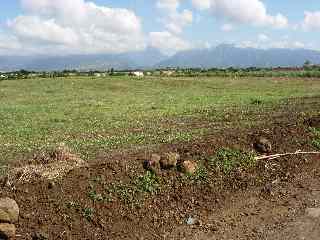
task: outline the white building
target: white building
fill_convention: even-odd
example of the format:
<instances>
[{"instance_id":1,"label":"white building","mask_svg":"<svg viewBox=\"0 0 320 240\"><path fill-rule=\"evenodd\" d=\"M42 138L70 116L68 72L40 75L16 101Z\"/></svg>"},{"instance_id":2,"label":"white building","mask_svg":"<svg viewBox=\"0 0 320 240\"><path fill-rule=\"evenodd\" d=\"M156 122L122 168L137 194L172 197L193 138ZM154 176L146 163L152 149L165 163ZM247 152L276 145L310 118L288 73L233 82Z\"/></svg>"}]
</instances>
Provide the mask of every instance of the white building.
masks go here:
<instances>
[{"instance_id":1,"label":"white building","mask_svg":"<svg viewBox=\"0 0 320 240\"><path fill-rule=\"evenodd\" d=\"M143 77L144 75L144 73L140 71L133 71L135 72L131 72L130 75L130 76Z\"/></svg>"}]
</instances>

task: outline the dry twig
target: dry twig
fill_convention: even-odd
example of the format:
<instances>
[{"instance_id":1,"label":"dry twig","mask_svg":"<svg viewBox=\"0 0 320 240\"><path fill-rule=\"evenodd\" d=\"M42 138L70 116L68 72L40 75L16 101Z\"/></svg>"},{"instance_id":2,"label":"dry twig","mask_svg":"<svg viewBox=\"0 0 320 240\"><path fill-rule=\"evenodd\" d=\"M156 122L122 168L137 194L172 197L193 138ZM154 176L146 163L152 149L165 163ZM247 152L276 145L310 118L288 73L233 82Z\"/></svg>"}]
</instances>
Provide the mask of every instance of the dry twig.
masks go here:
<instances>
[{"instance_id":1,"label":"dry twig","mask_svg":"<svg viewBox=\"0 0 320 240\"><path fill-rule=\"evenodd\" d=\"M270 160L286 156L295 155L318 155L316 154L320 155L320 152L304 152L300 150L297 151L292 153L289 153L277 154L265 156L255 157L255 160Z\"/></svg>"}]
</instances>

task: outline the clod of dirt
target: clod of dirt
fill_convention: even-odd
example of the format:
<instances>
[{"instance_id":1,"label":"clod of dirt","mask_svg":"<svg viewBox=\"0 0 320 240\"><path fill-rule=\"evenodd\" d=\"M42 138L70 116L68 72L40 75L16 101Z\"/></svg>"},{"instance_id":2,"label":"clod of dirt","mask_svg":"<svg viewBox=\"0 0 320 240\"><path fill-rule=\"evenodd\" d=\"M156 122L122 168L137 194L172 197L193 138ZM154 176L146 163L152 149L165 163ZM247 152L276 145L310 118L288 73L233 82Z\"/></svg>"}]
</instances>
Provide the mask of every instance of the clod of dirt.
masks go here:
<instances>
[{"instance_id":1,"label":"clod of dirt","mask_svg":"<svg viewBox=\"0 0 320 240\"><path fill-rule=\"evenodd\" d=\"M259 139L258 137L253 145L256 151L260 152L261 153L270 153L272 149L272 145L270 141L267 139L263 137L259 137Z\"/></svg>"},{"instance_id":2,"label":"clod of dirt","mask_svg":"<svg viewBox=\"0 0 320 240\"><path fill-rule=\"evenodd\" d=\"M184 161L181 166L181 169L183 173L192 175L196 172L197 168L197 163L193 161Z\"/></svg>"},{"instance_id":3,"label":"clod of dirt","mask_svg":"<svg viewBox=\"0 0 320 240\"><path fill-rule=\"evenodd\" d=\"M0 239L5 239L3 240L11 239L15 239L16 233L16 228L14 224L2 223L0 223Z\"/></svg>"},{"instance_id":4,"label":"clod of dirt","mask_svg":"<svg viewBox=\"0 0 320 240\"><path fill-rule=\"evenodd\" d=\"M170 153L165 154L165 157L161 158L160 162L161 166L161 168L165 169L169 169L177 166L177 164L180 159L180 155L177 153L170 152Z\"/></svg>"},{"instance_id":5,"label":"clod of dirt","mask_svg":"<svg viewBox=\"0 0 320 240\"><path fill-rule=\"evenodd\" d=\"M157 154L152 154L151 157L150 161L151 160L153 162L158 164L159 162L160 164L161 156Z\"/></svg>"},{"instance_id":6,"label":"clod of dirt","mask_svg":"<svg viewBox=\"0 0 320 240\"><path fill-rule=\"evenodd\" d=\"M1 198L0 201L0 222L5 223L14 223L18 221L19 215L19 207L15 200L8 198Z\"/></svg>"},{"instance_id":7,"label":"clod of dirt","mask_svg":"<svg viewBox=\"0 0 320 240\"><path fill-rule=\"evenodd\" d=\"M320 208L307 208L306 210L306 214L311 217L314 218L319 218L320 216Z\"/></svg>"},{"instance_id":8,"label":"clod of dirt","mask_svg":"<svg viewBox=\"0 0 320 240\"><path fill-rule=\"evenodd\" d=\"M159 173L160 169L160 159L161 159L160 155L156 154L152 154L151 158L149 159L151 160L148 160L144 161L143 165L145 170L151 171L156 174Z\"/></svg>"},{"instance_id":9,"label":"clod of dirt","mask_svg":"<svg viewBox=\"0 0 320 240\"><path fill-rule=\"evenodd\" d=\"M320 116L315 116L310 118L306 120L305 119L305 124L309 126L309 127L320 128Z\"/></svg>"}]
</instances>

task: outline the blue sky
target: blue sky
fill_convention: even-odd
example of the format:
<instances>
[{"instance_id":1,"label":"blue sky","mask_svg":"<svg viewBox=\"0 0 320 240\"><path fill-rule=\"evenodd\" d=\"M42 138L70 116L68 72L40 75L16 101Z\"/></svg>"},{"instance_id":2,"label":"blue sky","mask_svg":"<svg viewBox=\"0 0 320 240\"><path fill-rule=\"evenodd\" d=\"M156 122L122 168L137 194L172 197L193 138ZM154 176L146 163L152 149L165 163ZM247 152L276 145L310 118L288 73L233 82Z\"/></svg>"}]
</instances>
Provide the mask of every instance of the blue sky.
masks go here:
<instances>
[{"instance_id":1,"label":"blue sky","mask_svg":"<svg viewBox=\"0 0 320 240\"><path fill-rule=\"evenodd\" d=\"M242 47L270 48L274 47L285 48L307 48L320 50L320 4L319 0L218 0L76 0L1 0L0 29L0 55L70 54L79 53L117 53L142 50L148 46L154 47L167 54L174 54L175 52L189 49L211 47L221 43L232 43Z\"/></svg>"}]
</instances>

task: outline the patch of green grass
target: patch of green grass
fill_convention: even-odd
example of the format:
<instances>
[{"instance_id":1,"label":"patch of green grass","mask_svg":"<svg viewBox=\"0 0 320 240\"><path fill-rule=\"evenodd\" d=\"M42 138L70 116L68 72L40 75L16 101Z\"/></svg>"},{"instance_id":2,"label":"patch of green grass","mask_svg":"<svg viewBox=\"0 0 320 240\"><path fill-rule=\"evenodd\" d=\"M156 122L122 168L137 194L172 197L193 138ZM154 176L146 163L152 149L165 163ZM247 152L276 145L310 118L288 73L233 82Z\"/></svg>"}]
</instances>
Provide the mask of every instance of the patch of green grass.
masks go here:
<instances>
[{"instance_id":1,"label":"patch of green grass","mask_svg":"<svg viewBox=\"0 0 320 240\"><path fill-rule=\"evenodd\" d=\"M0 126L0 142L2 153L0 157L0 162L7 163L16 159L23 159L44 146L51 146L63 142L80 154L92 159L99 150L140 145L189 141L201 136L205 133L207 128L198 129L191 127L186 129L187 124L198 119L208 118L211 122L223 119L230 111L234 113L236 108L241 112L242 108L257 109L256 104L251 104L253 98L263 102L258 111L280 103L283 99L318 95L320 88L320 81L304 81L294 78L289 81L275 80L271 78L262 78L246 77L237 79L214 77L163 78L149 77L138 79L127 77L117 77L95 78L78 77L76 78L28 79L13 81L0 81ZM28 95L24 90L28 88Z\"/></svg>"},{"instance_id":2,"label":"patch of green grass","mask_svg":"<svg viewBox=\"0 0 320 240\"><path fill-rule=\"evenodd\" d=\"M133 204L140 199L137 198L137 188L129 184L125 184L121 182L118 183L113 183L108 189L107 187L107 191L112 197L116 197L126 204Z\"/></svg>"},{"instance_id":3,"label":"patch of green grass","mask_svg":"<svg viewBox=\"0 0 320 240\"><path fill-rule=\"evenodd\" d=\"M255 157L253 153L248 153L237 149L233 149L223 148L225 149L220 149L213 158L209 160L210 165L213 167L218 167L224 174L228 174L234 170L239 167L244 168L250 168L255 166L256 162Z\"/></svg>"}]
</instances>

